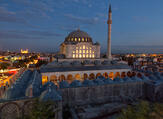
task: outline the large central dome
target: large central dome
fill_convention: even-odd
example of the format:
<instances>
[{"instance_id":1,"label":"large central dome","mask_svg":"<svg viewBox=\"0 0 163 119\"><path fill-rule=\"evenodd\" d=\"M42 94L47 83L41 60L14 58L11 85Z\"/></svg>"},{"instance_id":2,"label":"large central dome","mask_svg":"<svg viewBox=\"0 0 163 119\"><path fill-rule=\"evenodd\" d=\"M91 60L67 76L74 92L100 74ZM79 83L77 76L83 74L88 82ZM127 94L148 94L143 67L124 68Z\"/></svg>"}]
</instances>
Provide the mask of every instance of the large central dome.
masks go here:
<instances>
[{"instance_id":1,"label":"large central dome","mask_svg":"<svg viewBox=\"0 0 163 119\"><path fill-rule=\"evenodd\" d=\"M92 42L92 38L85 32L80 30L79 28L78 30L76 30L72 32L65 38L65 42L67 43L71 43L74 42L72 43L83 42Z\"/></svg>"}]
</instances>

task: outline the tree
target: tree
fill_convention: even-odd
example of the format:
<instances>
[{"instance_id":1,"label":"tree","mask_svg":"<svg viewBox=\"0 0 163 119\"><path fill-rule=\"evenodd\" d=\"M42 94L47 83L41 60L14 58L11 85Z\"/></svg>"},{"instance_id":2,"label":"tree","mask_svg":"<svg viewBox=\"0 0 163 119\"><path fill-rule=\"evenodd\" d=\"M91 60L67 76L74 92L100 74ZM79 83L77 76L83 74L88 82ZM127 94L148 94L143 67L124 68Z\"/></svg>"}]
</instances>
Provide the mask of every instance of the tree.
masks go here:
<instances>
[{"instance_id":1,"label":"tree","mask_svg":"<svg viewBox=\"0 0 163 119\"><path fill-rule=\"evenodd\" d=\"M33 104L32 108L29 114L24 116L23 119L55 119L55 115L56 111L54 110L55 104L54 102L49 100L50 101L44 101L46 102L40 101L37 99L33 102Z\"/></svg>"},{"instance_id":2,"label":"tree","mask_svg":"<svg viewBox=\"0 0 163 119\"><path fill-rule=\"evenodd\" d=\"M3 70L7 69L10 65L11 64L5 63L1 63L0 65L0 69L4 69Z\"/></svg>"},{"instance_id":3,"label":"tree","mask_svg":"<svg viewBox=\"0 0 163 119\"><path fill-rule=\"evenodd\" d=\"M156 103L150 104L150 103L145 101L141 101L140 103L135 106L131 107L133 106L128 106L127 109L123 109L121 114L119 118L117 119L163 119L163 104L160 104Z\"/></svg>"}]
</instances>

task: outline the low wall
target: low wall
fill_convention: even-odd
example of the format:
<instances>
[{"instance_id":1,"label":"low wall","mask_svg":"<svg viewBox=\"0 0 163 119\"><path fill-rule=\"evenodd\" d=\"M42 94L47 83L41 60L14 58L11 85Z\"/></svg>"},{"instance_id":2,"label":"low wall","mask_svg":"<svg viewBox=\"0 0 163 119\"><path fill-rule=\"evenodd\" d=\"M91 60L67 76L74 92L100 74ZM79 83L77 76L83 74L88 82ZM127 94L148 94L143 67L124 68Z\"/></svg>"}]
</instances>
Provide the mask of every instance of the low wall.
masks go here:
<instances>
[{"instance_id":1,"label":"low wall","mask_svg":"<svg viewBox=\"0 0 163 119\"><path fill-rule=\"evenodd\" d=\"M64 105L68 104L72 106L74 105L78 105L96 103L114 102L121 101L126 101L129 99L143 98L144 94L144 82L131 82L129 83L109 84L97 86L81 87L73 88L69 88L61 89L62 97L63 101L63 105Z\"/></svg>"}]
</instances>

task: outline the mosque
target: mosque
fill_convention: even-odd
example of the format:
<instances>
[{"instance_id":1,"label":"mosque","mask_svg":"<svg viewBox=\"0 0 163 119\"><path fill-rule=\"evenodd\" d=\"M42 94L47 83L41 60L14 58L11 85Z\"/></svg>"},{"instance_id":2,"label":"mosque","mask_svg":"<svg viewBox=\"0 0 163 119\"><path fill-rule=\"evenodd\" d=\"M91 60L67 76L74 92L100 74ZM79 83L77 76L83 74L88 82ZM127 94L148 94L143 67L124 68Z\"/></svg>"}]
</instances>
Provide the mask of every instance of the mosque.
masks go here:
<instances>
[{"instance_id":1,"label":"mosque","mask_svg":"<svg viewBox=\"0 0 163 119\"><path fill-rule=\"evenodd\" d=\"M81 59L81 58L85 59L92 58L100 58L100 44L98 43L93 43L92 39L87 33L82 31L79 28L78 30L71 32L65 39L65 41L61 44L60 49L60 53L65 55L66 58Z\"/></svg>"}]
</instances>

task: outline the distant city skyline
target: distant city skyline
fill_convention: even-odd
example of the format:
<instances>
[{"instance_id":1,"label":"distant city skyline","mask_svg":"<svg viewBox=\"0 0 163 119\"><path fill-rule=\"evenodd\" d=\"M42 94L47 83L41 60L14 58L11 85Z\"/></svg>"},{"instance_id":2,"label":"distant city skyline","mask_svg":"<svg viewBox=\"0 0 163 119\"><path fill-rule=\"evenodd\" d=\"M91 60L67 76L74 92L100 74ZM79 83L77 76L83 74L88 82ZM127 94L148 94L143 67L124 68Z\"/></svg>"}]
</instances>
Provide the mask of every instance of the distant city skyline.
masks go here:
<instances>
[{"instance_id":1,"label":"distant city skyline","mask_svg":"<svg viewBox=\"0 0 163 119\"><path fill-rule=\"evenodd\" d=\"M102 47L101 51L105 52L107 45L107 25L108 13L109 1L107 0L54 0L1 0L0 3L0 50L19 50L22 48L26 49L27 48L32 51L50 51L54 52L59 50L59 46L65 39L65 38L70 32L79 28L88 33L92 37L94 41L98 41ZM112 29L112 38L113 54L116 50L123 51L125 46L139 46L137 47L146 46L153 46L157 49L156 45L160 47L160 52L162 51L161 46L163 46L163 15L162 0L152 1L154 0L138 0L134 1L126 0L125 1L119 0L111 1L112 7L113 20Z\"/></svg>"}]
</instances>

